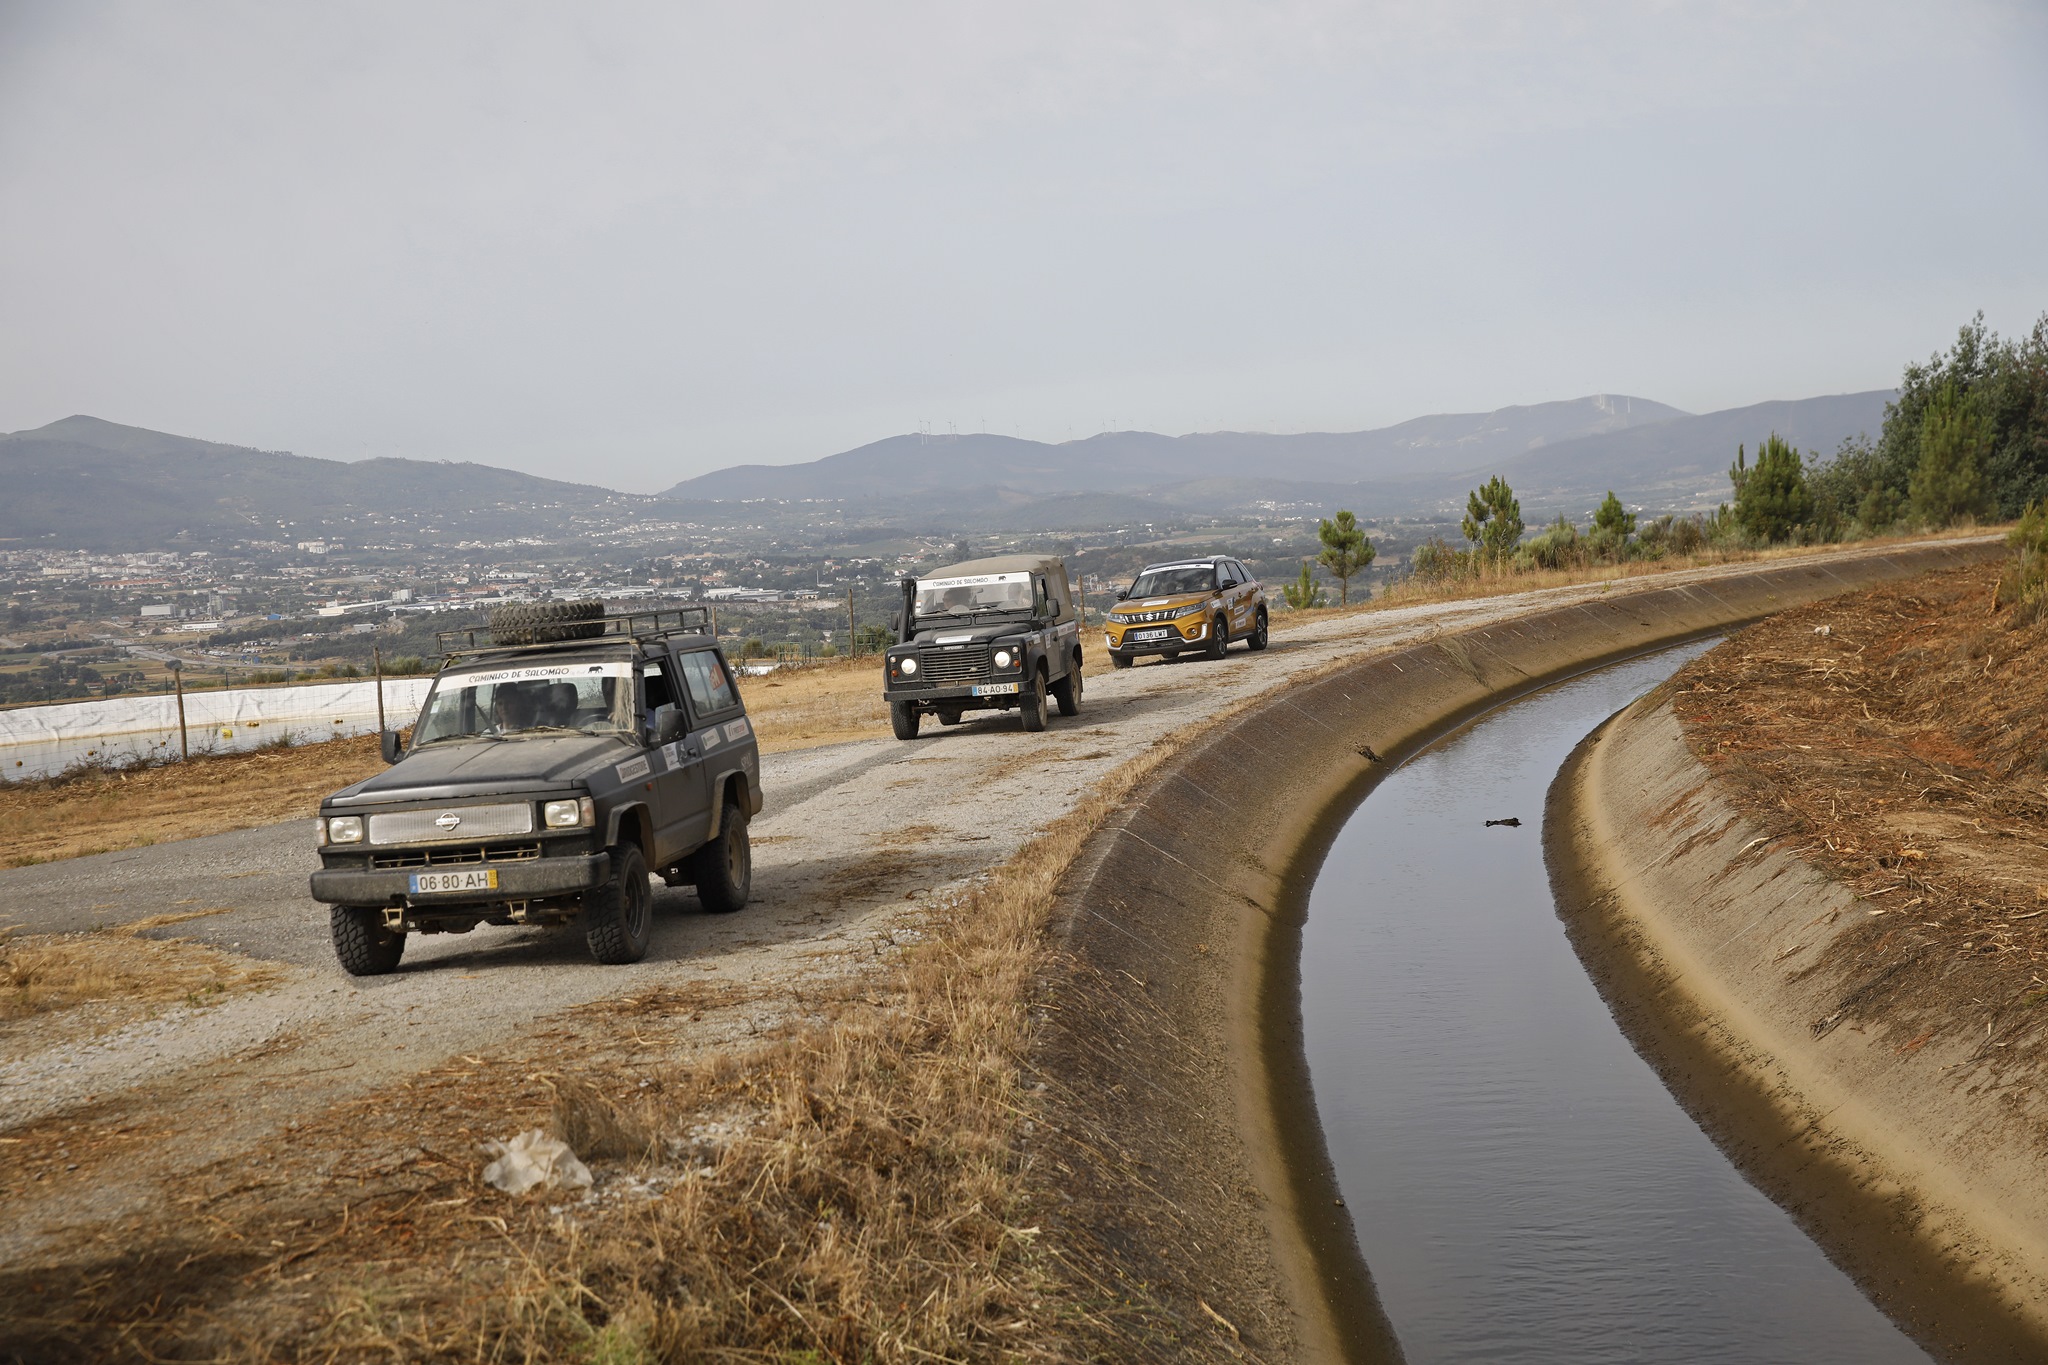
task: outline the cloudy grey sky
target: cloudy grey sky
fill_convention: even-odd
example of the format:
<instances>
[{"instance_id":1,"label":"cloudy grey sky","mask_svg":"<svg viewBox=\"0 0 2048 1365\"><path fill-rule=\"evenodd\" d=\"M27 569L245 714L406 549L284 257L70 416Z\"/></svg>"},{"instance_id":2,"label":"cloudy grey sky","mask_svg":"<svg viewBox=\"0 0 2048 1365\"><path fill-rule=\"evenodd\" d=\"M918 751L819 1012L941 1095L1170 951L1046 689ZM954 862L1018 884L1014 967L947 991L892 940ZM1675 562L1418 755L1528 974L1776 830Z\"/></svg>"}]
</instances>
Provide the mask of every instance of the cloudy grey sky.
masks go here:
<instances>
[{"instance_id":1,"label":"cloudy grey sky","mask_svg":"<svg viewBox=\"0 0 2048 1365\"><path fill-rule=\"evenodd\" d=\"M76 413L300 454L472 459L645 491L733 462L805 460L906 430L992 430L1057 441L1107 428L1336 430L1604 391L1643 395L1693 410L1883 386L1980 308L1995 328L2022 331L2048 304L2048 13L2038 0L1781 4L1247 3L1041 3L121 4L0 0L0 431Z\"/></svg>"}]
</instances>

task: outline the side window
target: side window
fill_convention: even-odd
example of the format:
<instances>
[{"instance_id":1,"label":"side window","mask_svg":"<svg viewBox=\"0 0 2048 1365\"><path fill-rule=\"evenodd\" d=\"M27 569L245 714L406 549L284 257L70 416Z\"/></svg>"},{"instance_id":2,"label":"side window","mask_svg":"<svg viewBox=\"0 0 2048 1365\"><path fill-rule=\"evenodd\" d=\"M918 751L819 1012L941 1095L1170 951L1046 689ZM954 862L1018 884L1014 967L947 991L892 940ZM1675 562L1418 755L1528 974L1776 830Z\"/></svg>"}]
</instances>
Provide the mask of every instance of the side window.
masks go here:
<instances>
[{"instance_id":1,"label":"side window","mask_svg":"<svg viewBox=\"0 0 2048 1365\"><path fill-rule=\"evenodd\" d=\"M644 703L646 712L650 715L660 708L677 704L677 694L664 669L658 664L645 664L642 669L644 684Z\"/></svg>"},{"instance_id":2,"label":"side window","mask_svg":"<svg viewBox=\"0 0 2048 1365\"><path fill-rule=\"evenodd\" d=\"M739 699L729 673L717 654L707 649L678 656L684 680L694 710L700 719L736 706Z\"/></svg>"},{"instance_id":3,"label":"side window","mask_svg":"<svg viewBox=\"0 0 2048 1365\"><path fill-rule=\"evenodd\" d=\"M1244 584L1252 581L1253 576L1243 562L1232 560L1231 565L1235 576L1239 584Z\"/></svg>"},{"instance_id":4,"label":"side window","mask_svg":"<svg viewBox=\"0 0 2048 1365\"><path fill-rule=\"evenodd\" d=\"M1229 589L1238 585L1241 580L1236 570L1234 561L1223 560L1217 563L1217 585L1219 589Z\"/></svg>"},{"instance_id":5,"label":"side window","mask_svg":"<svg viewBox=\"0 0 2048 1365\"><path fill-rule=\"evenodd\" d=\"M1034 615L1044 618L1051 615L1052 611L1046 578L1034 575Z\"/></svg>"}]
</instances>

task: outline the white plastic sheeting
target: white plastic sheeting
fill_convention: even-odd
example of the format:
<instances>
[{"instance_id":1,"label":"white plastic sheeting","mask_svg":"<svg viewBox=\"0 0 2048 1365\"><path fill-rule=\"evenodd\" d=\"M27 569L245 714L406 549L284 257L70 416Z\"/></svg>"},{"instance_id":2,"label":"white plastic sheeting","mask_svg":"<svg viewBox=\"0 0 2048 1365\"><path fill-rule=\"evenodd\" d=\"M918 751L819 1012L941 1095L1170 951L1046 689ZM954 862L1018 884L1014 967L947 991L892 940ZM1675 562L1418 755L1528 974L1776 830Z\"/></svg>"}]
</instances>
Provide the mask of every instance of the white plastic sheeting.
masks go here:
<instances>
[{"instance_id":1,"label":"white plastic sheeting","mask_svg":"<svg viewBox=\"0 0 2048 1365\"><path fill-rule=\"evenodd\" d=\"M179 754L178 699L172 694L151 693L0 711L0 778L24 778L55 773L82 762L118 762ZM263 688L191 691L184 698L187 736L191 753L245 750L284 740L305 743L372 732L378 727L377 680L358 679L339 682ZM412 724L433 681L425 677L386 679L383 684L385 722L394 729Z\"/></svg>"}]
</instances>

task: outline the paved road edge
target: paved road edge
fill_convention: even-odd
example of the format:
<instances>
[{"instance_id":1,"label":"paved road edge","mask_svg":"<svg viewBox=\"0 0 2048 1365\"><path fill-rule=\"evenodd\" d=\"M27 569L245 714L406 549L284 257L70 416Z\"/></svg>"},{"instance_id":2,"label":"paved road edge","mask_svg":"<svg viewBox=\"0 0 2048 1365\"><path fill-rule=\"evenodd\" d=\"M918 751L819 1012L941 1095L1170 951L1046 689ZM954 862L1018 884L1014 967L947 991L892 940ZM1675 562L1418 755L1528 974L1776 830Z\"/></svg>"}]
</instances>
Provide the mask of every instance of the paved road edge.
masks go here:
<instances>
[{"instance_id":1,"label":"paved road edge","mask_svg":"<svg viewBox=\"0 0 2048 1365\"><path fill-rule=\"evenodd\" d=\"M1228 1353L1244 1347L1263 1359L1390 1361L1401 1359L1333 1178L1306 1070L1298 999L1301 933L1309 892L1337 830L1383 776L1406 757L1480 712L1578 673L1867 585L1986 558L2000 549L1989 542L1929 543L1782 562L1710 580L1618 590L1595 602L1559 607L1349 661L1238 712L1161 764L1092 840L1063 885L1055 923L1063 954L1044 995L1051 1005L1037 1063L1060 1081L1057 1121L1132 1170L1124 1200L1081 1201L1073 1213L1091 1238L1127 1257L1126 1276L1181 1307L1191 1325L1212 1316L1229 1322Z\"/></svg>"}]
</instances>

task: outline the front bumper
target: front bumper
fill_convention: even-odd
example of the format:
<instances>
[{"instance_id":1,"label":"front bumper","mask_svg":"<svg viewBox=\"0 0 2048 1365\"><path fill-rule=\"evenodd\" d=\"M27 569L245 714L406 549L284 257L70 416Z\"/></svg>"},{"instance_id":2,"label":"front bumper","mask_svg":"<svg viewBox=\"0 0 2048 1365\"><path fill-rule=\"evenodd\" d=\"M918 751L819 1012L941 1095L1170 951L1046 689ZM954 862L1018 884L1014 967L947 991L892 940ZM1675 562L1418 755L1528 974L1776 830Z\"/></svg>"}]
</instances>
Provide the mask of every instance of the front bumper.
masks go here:
<instances>
[{"instance_id":1,"label":"front bumper","mask_svg":"<svg viewBox=\"0 0 2048 1365\"><path fill-rule=\"evenodd\" d=\"M1002 708L1018 705L1024 685L1019 678L1013 676L973 684L933 687L915 687L892 684L886 688L885 698L892 703L918 702L933 707L943 705L950 709Z\"/></svg>"},{"instance_id":2,"label":"front bumper","mask_svg":"<svg viewBox=\"0 0 2048 1365\"><path fill-rule=\"evenodd\" d=\"M311 898L331 905L378 906L410 904L425 911L437 906L492 904L579 895L605 885L612 878L608 853L590 855L546 857L479 864L498 870L498 886L493 890L468 893L439 893L412 898L410 877L420 869L322 868L311 875Z\"/></svg>"},{"instance_id":3,"label":"front bumper","mask_svg":"<svg viewBox=\"0 0 2048 1365\"><path fill-rule=\"evenodd\" d=\"M1105 645L1113 654L1126 658L1182 651L1207 641L1211 627L1209 617L1198 616L1181 622L1163 624L1131 624L1120 629L1113 626L1105 631ZM1143 632L1165 629L1167 634L1157 638L1140 640L1135 637Z\"/></svg>"}]
</instances>

